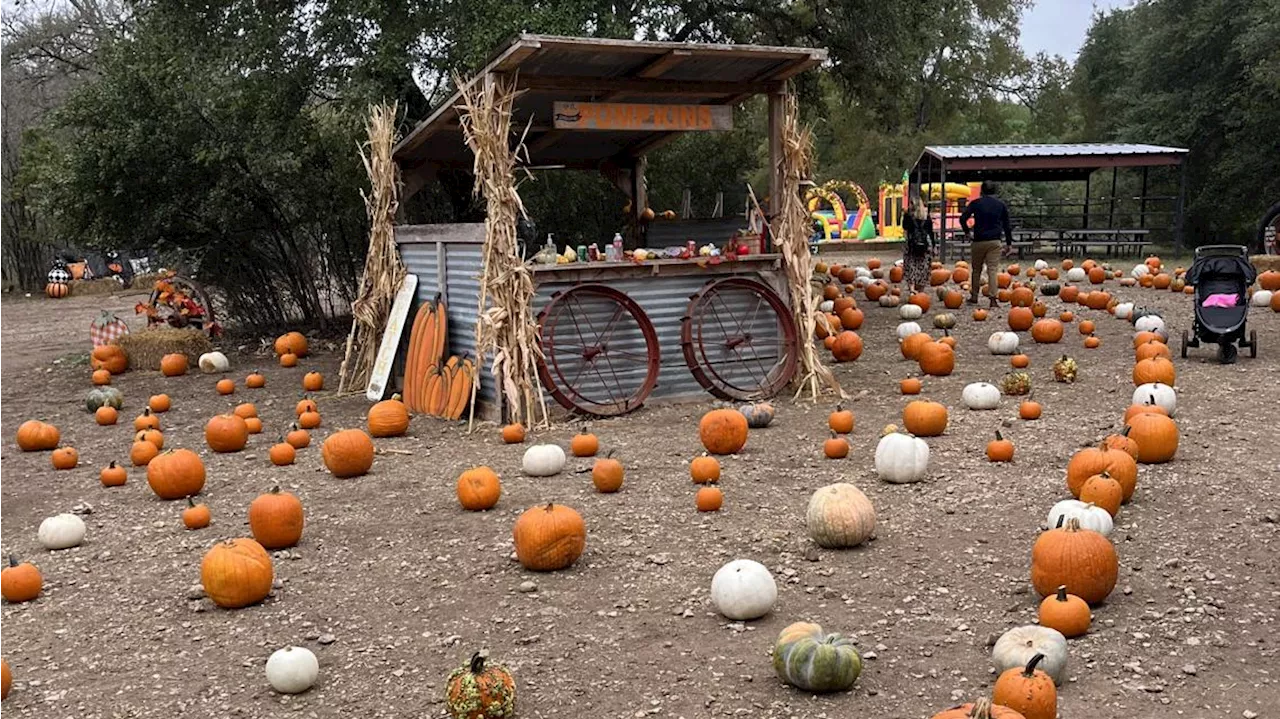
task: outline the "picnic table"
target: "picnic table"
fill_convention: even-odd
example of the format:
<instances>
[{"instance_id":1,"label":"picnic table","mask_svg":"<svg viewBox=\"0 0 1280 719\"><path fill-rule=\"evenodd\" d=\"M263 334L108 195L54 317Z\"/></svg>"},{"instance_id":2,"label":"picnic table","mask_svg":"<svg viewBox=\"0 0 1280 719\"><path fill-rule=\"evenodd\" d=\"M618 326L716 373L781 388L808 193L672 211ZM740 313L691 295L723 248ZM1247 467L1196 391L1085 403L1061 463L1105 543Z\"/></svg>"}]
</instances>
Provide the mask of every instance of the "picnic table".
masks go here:
<instances>
[{"instance_id":1,"label":"picnic table","mask_svg":"<svg viewBox=\"0 0 1280 719\"><path fill-rule=\"evenodd\" d=\"M972 242L964 237L963 233L957 230L947 232L943 253L943 261L948 256L958 253L963 257L967 254ZM1012 247L1020 259L1024 257L1026 251L1034 249L1038 237L1033 237L1028 233L1014 230L1014 241Z\"/></svg>"},{"instance_id":2,"label":"picnic table","mask_svg":"<svg viewBox=\"0 0 1280 719\"><path fill-rule=\"evenodd\" d=\"M1120 256L1128 254L1141 255L1151 243L1147 238L1150 231L1146 229L1066 229L1060 230L1054 246L1059 255L1088 254L1088 247L1103 247L1107 256Z\"/></svg>"}]
</instances>

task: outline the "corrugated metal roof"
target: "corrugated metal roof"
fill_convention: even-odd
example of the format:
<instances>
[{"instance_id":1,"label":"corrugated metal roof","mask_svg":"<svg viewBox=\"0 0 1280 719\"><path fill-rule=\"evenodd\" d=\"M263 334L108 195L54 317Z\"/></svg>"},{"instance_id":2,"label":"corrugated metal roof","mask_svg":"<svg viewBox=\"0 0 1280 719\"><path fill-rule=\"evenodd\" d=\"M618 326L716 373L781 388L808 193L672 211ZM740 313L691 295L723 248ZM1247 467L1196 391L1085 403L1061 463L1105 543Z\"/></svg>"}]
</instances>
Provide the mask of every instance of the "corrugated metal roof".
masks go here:
<instances>
[{"instance_id":1,"label":"corrugated metal roof","mask_svg":"<svg viewBox=\"0 0 1280 719\"><path fill-rule=\"evenodd\" d=\"M950 159L1014 158L1131 155L1174 154L1188 153L1188 149L1135 143L1073 143L1069 144L1000 144L927 146L924 151L939 158Z\"/></svg>"}]
</instances>

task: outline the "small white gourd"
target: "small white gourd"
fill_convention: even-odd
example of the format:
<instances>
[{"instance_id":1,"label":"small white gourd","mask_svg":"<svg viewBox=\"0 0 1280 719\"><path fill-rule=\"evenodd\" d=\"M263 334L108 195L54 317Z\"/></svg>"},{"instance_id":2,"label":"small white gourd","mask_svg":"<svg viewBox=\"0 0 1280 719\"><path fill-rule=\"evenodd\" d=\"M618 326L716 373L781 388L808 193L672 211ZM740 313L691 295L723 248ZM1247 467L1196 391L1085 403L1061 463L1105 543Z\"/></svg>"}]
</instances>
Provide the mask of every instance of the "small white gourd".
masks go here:
<instances>
[{"instance_id":1,"label":"small white gourd","mask_svg":"<svg viewBox=\"0 0 1280 719\"><path fill-rule=\"evenodd\" d=\"M1046 260L1041 259L1035 260L1034 266L1037 271L1042 271L1048 269L1049 266Z\"/></svg>"},{"instance_id":2,"label":"small white gourd","mask_svg":"<svg viewBox=\"0 0 1280 719\"><path fill-rule=\"evenodd\" d=\"M832 313L834 310L834 302L830 300L825 300L819 304L819 311L826 313Z\"/></svg>"},{"instance_id":3,"label":"small white gourd","mask_svg":"<svg viewBox=\"0 0 1280 719\"><path fill-rule=\"evenodd\" d=\"M267 661L265 670L268 681L274 690L283 694L297 694L305 691L313 686L318 676L319 667L317 658L311 651L302 647L288 646L274 652Z\"/></svg>"},{"instance_id":4,"label":"small white gourd","mask_svg":"<svg viewBox=\"0 0 1280 719\"><path fill-rule=\"evenodd\" d=\"M86 525L80 517L74 514L64 513L43 519L38 529L38 542L47 550L57 550L71 548L79 545L83 541L86 531Z\"/></svg>"},{"instance_id":5,"label":"small white gourd","mask_svg":"<svg viewBox=\"0 0 1280 719\"><path fill-rule=\"evenodd\" d=\"M1134 308L1134 303L1131 302L1119 303L1115 308L1115 312L1114 316L1118 319L1128 320L1131 316Z\"/></svg>"},{"instance_id":6,"label":"small white gourd","mask_svg":"<svg viewBox=\"0 0 1280 719\"><path fill-rule=\"evenodd\" d=\"M1255 307L1268 307L1271 301L1273 295L1273 291L1263 290L1259 290L1254 292L1250 300L1250 304Z\"/></svg>"},{"instance_id":7,"label":"small white gourd","mask_svg":"<svg viewBox=\"0 0 1280 719\"><path fill-rule=\"evenodd\" d=\"M1142 405L1155 404L1164 409L1171 418L1175 415L1177 403L1177 397L1175 389L1163 383L1147 383L1138 386L1133 392L1131 404L1138 404Z\"/></svg>"},{"instance_id":8,"label":"small white gourd","mask_svg":"<svg viewBox=\"0 0 1280 719\"><path fill-rule=\"evenodd\" d=\"M971 410L986 410L997 409L1000 405L1001 392L996 386L985 382L975 382L965 386L962 395L965 405Z\"/></svg>"},{"instance_id":9,"label":"small white gourd","mask_svg":"<svg viewBox=\"0 0 1280 719\"><path fill-rule=\"evenodd\" d=\"M1013 332L998 331L994 333L989 337L988 344L989 351L994 355L1011 355L1016 353L1019 345L1019 338L1017 334Z\"/></svg>"},{"instance_id":10,"label":"small white gourd","mask_svg":"<svg viewBox=\"0 0 1280 719\"><path fill-rule=\"evenodd\" d=\"M1132 269L1130 275L1135 279L1140 279L1150 273L1150 268L1145 264L1137 264Z\"/></svg>"},{"instance_id":11,"label":"small white gourd","mask_svg":"<svg viewBox=\"0 0 1280 719\"><path fill-rule=\"evenodd\" d=\"M1051 509L1048 516L1048 527L1051 529L1063 526L1071 519L1077 519L1081 528L1094 531L1105 536L1109 536L1113 528L1113 519L1107 510L1093 504L1074 499L1068 499L1057 502Z\"/></svg>"},{"instance_id":12,"label":"small white gourd","mask_svg":"<svg viewBox=\"0 0 1280 719\"><path fill-rule=\"evenodd\" d=\"M1136 332L1148 331L1162 334L1165 330L1165 325L1163 320L1159 315L1150 314L1140 317L1134 324Z\"/></svg>"},{"instance_id":13,"label":"small white gourd","mask_svg":"<svg viewBox=\"0 0 1280 719\"><path fill-rule=\"evenodd\" d=\"M996 676L1011 668L1023 668L1036 653L1044 655L1044 659L1039 663L1037 668L1043 671L1059 685L1065 679L1068 655L1066 638L1058 630L1036 625L1024 625L1009 630L999 637L992 651L992 660L996 668Z\"/></svg>"},{"instance_id":14,"label":"small white gourd","mask_svg":"<svg viewBox=\"0 0 1280 719\"><path fill-rule=\"evenodd\" d=\"M536 477L553 476L563 470L566 460L565 452L560 446L553 444L542 444L529 447L523 455L522 464L523 471L526 475Z\"/></svg>"},{"instance_id":15,"label":"small white gourd","mask_svg":"<svg viewBox=\"0 0 1280 719\"><path fill-rule=\"evenodd\" d=\"M1067 271L1066 278L1067 282L1080 283L1084 282L1088 280L1087 272L1082 267L1074 267Z\"/></svg>"},{"instance_id":16,"label":"small white gourd","mask_svg":"<svg viewBox=\"0 0 1280 719\"><path fill-rule=\"evenodd\" d=\"M900 323L897 327L897 337L900 342L910 336L919 333L923 331L919 324L913 321Z\"/></svg>"},{"instance_id":17,"label":"small white gourd","mask_svg":"<svg viewBox=\"0 0 1280 719\"><path fill-rule=\"evenodd\" d=\"M226 356L222 352L216 351L202 354L199 359L198 364L202 372L209 374L222 373L229 370L229 362Z\"/></svg>"},{"instance_id":18,"label":"small white gourd","mask_svg":"<svg viewBox=\"0 0 1280 719\"><path fill-rule=\"evenodd\" d=\"M919 305L908 303L909 304L904 304L899 307L899 315L904 320L915 320L921 318L923 314L923 310Z\"/></svg>"},{"instance_id":19,"label":"small white gourd","mask_svg":"<svg viewBox=\"0 0 1280 719\"><path fill-rule=\"evenodd\" d=\"M760 618L772 611L777 598L777 585L768 569L758 562L747 559L736 559L722 566L713 576L710 594L717 611L727 618L740 621Z\"/></svg>"}]
</instances>

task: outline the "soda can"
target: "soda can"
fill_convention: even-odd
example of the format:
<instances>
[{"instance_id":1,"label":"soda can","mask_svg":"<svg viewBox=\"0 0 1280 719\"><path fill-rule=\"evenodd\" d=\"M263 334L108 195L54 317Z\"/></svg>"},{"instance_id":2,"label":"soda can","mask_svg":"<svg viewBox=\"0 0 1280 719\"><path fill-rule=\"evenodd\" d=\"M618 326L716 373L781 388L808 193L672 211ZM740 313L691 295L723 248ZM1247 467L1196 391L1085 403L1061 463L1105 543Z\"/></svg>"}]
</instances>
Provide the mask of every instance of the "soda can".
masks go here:
<instances>
[{"instance_id":1,"label":"soda can","mask_svg":"<svg viewBox=\"0 0 1280 719\"><path fill-rule=\"evenodd\" d=\"M577 251L578 261L583 262L587 261L587 248L585 244L581 244L577 246Z\"/></svg>"}]
</instances>

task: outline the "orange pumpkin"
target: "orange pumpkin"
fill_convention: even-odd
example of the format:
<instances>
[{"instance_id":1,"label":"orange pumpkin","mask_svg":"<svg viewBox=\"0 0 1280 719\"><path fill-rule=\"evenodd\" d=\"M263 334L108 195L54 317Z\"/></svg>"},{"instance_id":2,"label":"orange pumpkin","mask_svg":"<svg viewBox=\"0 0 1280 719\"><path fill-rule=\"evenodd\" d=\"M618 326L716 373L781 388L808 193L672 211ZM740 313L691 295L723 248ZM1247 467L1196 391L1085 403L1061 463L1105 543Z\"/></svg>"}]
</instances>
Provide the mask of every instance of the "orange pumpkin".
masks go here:
<instances>
[{"instance_id":1,"label":"orange pumpkin","mask_svg":"<svg viewBox=\"0 0 1280 719\"><path fill-rule=\"evenodd\" d=\"M274 575L271 557L260 544L249 538L239 538L218 543L205 554L201 564L201 579L206 595L218 606L224 608L240 608L260 602L268 596L272 587Z\"/></svg>"},{"instance_id":2,"label":"orange pumpkin","mask_svg":"<svg viewBox=\"0 0 1280 719\"><path fill-rule=\"evenodd\" d=\"M1059 321L1065 324L1070 323L1074 321L1074 316L1072 312L1068 311L1062 311L1059 316Z\"/></svg>"},{"instance_id":3,"label":"orange pumpkin","mask_svg":"<svg viewBox=\"0 0 1280 719\"><path fill-rule=\"evenodd\" d=\"M850 448L847 440L833 431L830 437L824 442L823 451L825 456L830 459L841 459L847 457Z\"/></svg>"},{"instance_id":4,"label":"orange pumpkin","mask_svg":"<svg viewBox=\"0 0 1280 719\"><path fill-rule=\"evenodd\" d=\"M374 446L371 438L364 431L357 429L349 429L336 432L328 437L322 445L322 457L325 465L336 478L350 478L365 475L372 466L374 459Z\"/></svg>"},{"instance_id":5,"label":"orange pumpkin","mask_svg":"<svg viewBox=\"0 0 1280 719\"><path fill-rule=\"evenodd\" d=\"M148 402L148 406L153 413L160 413L167 412L171 407L172 403L170 397L166 394L160 394L151 396Z\"/></svg>"},{"instance_id":6,"label":"orange pumpkin","mask_svg":"<svg viewBox=\"0 0 1280 719\"><path fill-rule=\"evenodd\" d=\"M850 307L839 311L838 317L841 327L846 330L856 330L863 324L864 318L864 313L859 309L855 307Z\"/></svg>"},{"instance_id":7,"label":"orange pumpkin","mask_svg":"<svg viewBox=\"0 0 1280 719\"><path fill-rule=\"evenodd\" d=\"M553 571L569 567L578 559L585 547L585 523L578 512L567 506L552 503L544 506L535 506L523 512L514 525L513 536L517 558L525 568L535 571Z\"/></svg>"},{"instance_id":8,"label":"orange pumpkin","mask_svg":"<svg viewBox=\"0 0 1280 719\"><path fill-rule=\"evenodd\" d=\"M233 413L237 416L246 419L259 416L256 407L253 403L241 403L234 408Z\"/></svg>"},{"instance_id":9,"label":"orange pumpkin","mask_svg":"<svg viewBox=\"0 0 1280 719\"><path fill-rule=\"evenodd\" d=\"M1018 287L1010 291L1010 303L1016 307L1031 307L1034 301L1034 294L1030 288L1024 287Z\"/></svg>"},{"instance_id":10,"label":"orange pumpkin","mask_svg":"<svg viewBox=\"0 0 1280 719\"><path fill-rule=\"evenodd\" d=\"M197 506L190 497L186 497L188 506L182 511L181 516L184 526L190 530L194 530L208 527L211 522L211 513L209 507L202 503Z\"/></svg>"},{"instance_id":11,"label":"orange pumpkin","mask_svg":"<svg viewBox=\"0 0 1280 719\"><path fill-rule=\"evenodd\" d=\"M1010 668L999 676L993 688L992 701L997 705L1002 705L1028 719L1057 719L1057 695L1054 681L1047 673L1037 668L1037 664L1045 658L1043 654L1035 653L1024 668Z\"/></svg>"},{"instance_id":12,"label":"orange pumpkin","mask_svg":"<svg viewBox=\"0 0 1280 719\"><path fill-rule=\"evenodd\" d=\"M480 466L465 471L459 476L456 486L456 494L461 506L468 511L482 511L487 510L495 506L501 496L501 485L499 476L490 468L486 466Z\"/></svg>"},{"instance_id":13,"label":"orange pumpkin","mask_svg":"<svg viewBox=\"0 0 1280 719\"><path fill-rule=\"evenodd\" d=\"M162 374L167 377L180 376L186 374L188 367L188 359L186 355L182 353L171 353L163 356L161 360L160 367Z\"/></svg>"},{"instance_id":14,"label":"orange pumpkin","mask_svg":"<svg viewBox=\"0 0 1280 719\"><path fill-rule=\"evenodd\" d=\"M1177 452L1179 441L1179 433L1175 422L1166 415L1153 413L1137 414L1129 420L1129 438L1136 442L1138 449L1137 461L1144 464L1156 464L1170 461Z\"/></svg>"},{"instance_id":15,"label":"orange pumpkin","mask_svg":"<svg viewBox=\"0 0 1280 719\"><path fill-rule=\"evenodd\" d=\"M310 433L306 430L299 427L297 423L290 425L289 430L285 436L285 441L296 449L308 447L310 443Z\"/></svg>"},{"instance_id":16,"label":"orange pumpkin","mask_svg":"<svg viewBox=\"0 0 1280 719\"><path fill-rule=\"evenodd\" d=\"M900 344L900 350L903 357L909 360L917 361L924 346L934 341L928 333L920 332L911 335L904 339Z\"/></svg>"},{"instance_id":17,"label":"orange pumpkin","mask_svg":"<svg viewBox=\"0 0 1280 719\"><path fill-rule=\"evenodd\" d=\"M1073 285L1068 285L1061 288L1059 298L1066 303L1074 303L1078 301L1080 292L1079 288Z\"/></svg>"},{"instance_id":18,"label":"orange pumpkin","mask_svg":"<svg viewBox=\"0 0 1280 719\"><path fill-rule=\"evenodd\" d=\"M314 411L304 412L299 416L297 424L302 428L307 430L314 429L320 426L322 421L321 415Z\"/></svg>"},{"instance_id":19,"label":"orange pumpkin","mask_svg":"<svg viewBox=\"0 0 1280 719\"><path fill-rule=\"evenodd\" d=\"M1009 310L1007 321L1010 329L1016 332L1029 330L1032 326L1035 320L1033 313L1029 307L1014 307Z\"/></svg>"},{"instance_id":20,"label":"orange pumpkin","mask_svg":"<svg viewBox=\"0 0 1280 719\"><path fill-rule=\"evenodd\" d=\"M1000 432L996 431L994 440L988 442L986 449L986 455L989 461L994 462L1009 462L1013 461L1015 448L1012 442L1004 438Z\"/></svg>"},{"instance_id":21,"label":"orange pumpkin","mask_svg":"<svg viewBox=\"0 0 1280 719\"><path fill-rule=\"evenodd\" d=\"M971 276L971 272L968 267L958 266L951 274L951 280L960 285L970 280Z\"/></svg>"},{"instance_id":22,"label":"orange pumpkin","mask_svg":"<svg viewBox=\"0 0 1280 719\"><path fill-rule=\"evenodd\" d=\"M1157 342L1164 343L1164 339L1160 334L1149 331L1141 331L1135 334L1133 343L1135 351L1141 345L1152 341Z\"/></svg>"},{"instance_id":23,"label":"orange pumpkin","mask_svg":"<svg viewBox=\"0 0 1280 719\"><path fill-rule=\"evenodd\" d=\"M1010 361L1011 367L1020 369L1028 367L1030 363L1030 358L1024 354L1016 354L1011 357Z\"/></svg>"},{"instance_id":24,"label":"orange pumpkin","mask_svg":"<svg viewBox=\"0 0 1280 719\"><path fill-rule=\"evenodd\" d=\"M746 419L739 411L732 409L718 409L707 412L701 419L699 425L699 434L704 447L712 454L720 455L735 454L744 447L748 437L748 424Z\"/></svg>"},{"instance_id":25,"label":"orange pumpkin","mask_svg":"<svg viewBox=\"0 0 1280 719\"><path fill-rule=\"evenodd\" d=\"M324 381L322 373L312 371L303 376L303 387L305 391L312 392L323 390Z\"/></svg>"},{"instance_id":26,"label":"orange pumpkin","mask_svg":"<svg viewBox=\"0 0 1280 719\"><path fill-rule=\"evenodd\" d=\"M302 333L294 331L295 332L289 332L277 338L273 346L274 351L278 355L282 355L291 353L299 357L305 357L308 353L308 343L306 338Z\"/></svg>"},{"instance_id":27,"label":"orange pumpkin","mask_svg":"<svg viewBox=\"0 0 1280 719\"><path fill-rule=\"evenodd\" d=\"M1123 502L1123 487L1106 473L1088 478L1081 488L1080 501L1095 505L1107 510L1113 518L1117 515Z\"/></svg>"},{"instance_id":28,"label":"orange pumpkin","mask_svg":"<svg viewBox=\"0 0 1280 719\"><path fill-rule=\"evenodd\" d=\"M1062 323L1057 320L1045 318L1036 321L1032 327L1032 336L1035 341L1039 343L1057 343L1063 338L1064 330Z\"/></svg>"},{"instance_id":29,"label":"orange pumpkin","mask_svg":"<svg viewBox=\"0 0 1280 719\"><path fill-rule=\"evenodd\" d=\"M1114 547L1108 539L1099 533L1081 528L1075 517L1069 519L1064 527L1051 529L1039 535L1032 548L1031 575L1032 584L1041 597L1056 594L1058 587L1065 585L1068 591L1091 605L1104 601L1114 588L1118 578L1118 560Z\"/></svg>"},{"instance_id":30,"label":"orange pumpkin","mask_svg":"<svg viewBox=\"0 0 1280 719\"><path fill-rule=\"evenodd\" d=\"M690 464L690 472L693 483L698 484L704 484L710 482L718 481L720 477L720 463L713 457L704 454L693 459Z\"/></svg>"},{"instance_id":31,"label":"orange pumpkin","mask_svg":"<svg viewBox=\"0 0 1280 719\"><path fill-rule=\"evenodd\" d=\"M307 412L318 412L318 408L315 402L310 397L303 397L295 406L295 413L298 417Z\"/></svg>"},{"instance_id":32,"label":"orange pumpkin","mask_svg":"<svg viewBox=\"0 0 1280 719\"><path fill-rule=\"evenodd\" d=\"M161 431L154 429L144 429L137 432L134 438L134 442L143 441L149 442L157 447L157 449L163 450L165 443L164 435Z\"/></svg>"},{"instance_id":33,"label":"orange pumpkin","mask_svg":"<svg viewBox=\"0 0 1280 719\"><path fill-rule=\"evenodd\" d=\"M95 410L95 420L98 425L103 426L107 426L116 424L118 417L118 411L113 407L108 405L104 405Z\"/></svg>"},{"instance_id":34,"label":"orange pumpkin","mask_svg":"<svg viewBox=\"0 0 1280 719\"><path fill-rule=\"evenodd\" d=\"M989 314L987 310L979 308L974 310L972 314L972 319L976 321L984 321L988 318Z\"/></svg>"},{"instance_id":35,"label":"orange pumpkin","mask_svg":"<svg viewBox=\"0 0 1280 719\"><path fill-rule=\"evenodd\" d=\"M104 369L100 369L92 371L91 379L92 383L97 386L110 385L112 376L110 372Z\"/></svg>"},{"instance_id":36,"label":"orange pumpkin","mask_svg":"<svg viewBox=\"0 0 1280 719\"><path fill-rule=\"evenodd\" d=\"M90 364L92 370L105 370L110 374L120 374L126 371L128 367L128 359L123 349L118 344L106 344L97 346L92 350Z\"/></svg>"},{"instance_id":37,"label":"orange pumpkin","mask_svg":"<svg viewBox=\"0 0 1280 719\"><path fill-rule=\"evenodd\" d=\"M1088 277L1090 282L1095 285L1102 284L1105 282L1107 275L1106 271L1100 266L1095 266L1088 270Z\"/></svg>"},{"instance_id":38,"label":"orange pumpkin","mask_svg":"<svg viewBox=\"0 0 1280 719\"><path fill-rule=\"evenodd\" d=\"M109 465L101 470L100 475L100 481L102 485L108 487L121 486L125 484L127 480L127 470L116 462L112 461Z\"/></svg>"},{"instance_id":39,"label":"orange pumpkin","mask_svg":"<svg viewBox=\"0 0 1280 719\"><path fill-rule=\"evenodd\" d=\"M8 566L0 571L0 596L10 603L18 603L30 601L36 599L42 591L43 579L39 570L33 565L27 562L19 564L15 556L10 555L8 559Z\"/></svg>"},{"instance_id":40,"label":"orange pumpkin","mask_svg":"<svg viewBox=\"0 0 1280 719\"><path fill-rule=\"evenodd\" d=\"M19 427L16 437L17 444L22 451L45 451L55 449L60 443L60 432L54 425L34 420L28 420Z\"/></svg>"},{"instance_id":41,"label":"orange pumpkin","mask_svg":"<svg viewBox=\"0 0 1280 719\"><path fill-rule=\"evenodd\" d=\"M1136 487L1138 469L1135 458L1123 450L1110 448L1104 443L1099 446L1087 448L1077 451L1069 461L1067 468L1067 485L1073 496L1079 499L1082 486L1089 478L1106 473L1121 485L1124 491L1124 501L1129 501Z\"/></svg>"},{"instance_id":42,"label":"orange pumpkin","mask_svg":"<svg viewBox=\"0 0 1280 719\"><path fill-rule=\"evenodd\" d=\"M148 463L147 474L148 485L159 498L167 500L181 499L199 493L205 484L206 472L203 463L195 452L187 449L180 449L163 452Z\"/></svg>"},{"instance_id":43,"label":"orange pumpkin","mask_svg":"<svg viewBox=\"0 0 1280 719\"><path fill-rule=\"evenodd\" d=\"M909 305L910 304L918 305L925 314L931 309L931 299L928 293L920 292L911 295L908 300Z\"/></svg>"},{"instance_id":44,"label":"orange pumpkin","mask_svg":"<svg viewBox=\"0 0 1280 719\"><path fill-rule=\"evenodd\" d=\"M400 399L398 394L391 399L380 401L370 408L367 418L367 425L371 436L379 438L385 437L403 436L409 427L410 417L406 406Z\"/></svg>"},{"instance_id":45,"label":"orange pumpkin","mask_svg":"<svg viewBox=\"0 0 1280 719\"><path fill-rule=\"evenodd\" d=\"M1176 374L1175 367L1169 359L1162 357L1151 357L1137 362L1133 368L1132 377L1135 386L1150 383L1161 383L1171 386L1175 386Z\"/></svg>"},{"instance_id":46,"label":"orange pumpkin","mask_svg":"<svg viewBox=\"0 0 1280 719\"><path fill-rule=\"evenodd\" d=\"M245 419L235 414L225 414L212 417L205 426L205 437L207 445L215 452L222 453L236 452L244 449L247 444L249 431Z\"/></svg>"},{"instance_id":47,"label":"orange pumpkin","mask_svg":"<svg viewBox=\"0 0 1280 719\"><path fill-rule=\"evenodd\" d=\"M932 719L1027 719L1020 713L1003 705L993 704L984 697L973 703L956 706L933 715Z\"/></svg>"},{"instance_id":48,"label":"orange pumpkin","mask_svg":"<svg viewBox=\"0 0 1280 719\"><path fill-rule=\"evenodd\" d=\"M930 286L939 286L944 284L951 279L952 273L948 270L941 268L931 270L930 275Z\"/></svg>"},{"instance_id":49,"label":"orange pumpkin","mask_svg":"<svg viewBox=\"0 0 1280 719\"><path fill-rule=\"evenodd\" d=\"M254 371L246 377L245 384L246 388L254 389L263 388L265 385L265 377L259 371Z\"/></svg>"},{"instance_id":50,"label":"orange pumpkin","mask_svg":"<svg viewBox=\"0 0 1280 719\"><path fill-rule=\"evenodd\" d=\"M1101 343L1100 339L1092 334L1086 337L1083 344L1086 349L1095 349L1099 347Z\"/></svg>"},{"instance_id":51,"label":"orange pumpkin","mask_svg":"<svg viewBox=\"0 0 1280 719\"><path fill-rule=\"evenodd\" d=\"M215 386L217 393L223 395L229 395L235 392L235 387L234 381L228 378L225 378L218 381Z\"/></svg>"},{"instance_id":52,"label":"orange pumpkin","mask_svg":"<svg viewBox=\"0 0 1280 719\"><path fill-rule=\"evenodd\" d=\"M282 549L296 545L300 540L305 523L303 506L299 498L288 492L281 492L277 485L267 493L257 496L250 505L248 515L250 529L255 541L267 549Z\"/></svg>"},{"instance_id":53,"label":"orange pumpkin","mask_svg":"<svg viewBox=\"0 0 1280 719\"><path fill-rule=\"evenodd\" d=\"M1038 402L1030 400L1023 400L1019 406L1019 415L1021 419L1028 420L1035 420L1040 418L1042 414L1042 406Z\"/></svg>"},{"instance_id":54,"label":"orange pumpkin","mask_svg":"<svg viewBox=\"0 0 1280 719\"><path fill-rule=\"evenodd\" d=\"M955 365L955 356L952 347L947 343L938 341L925 344L921 349L918 361L921 372L931 376L946 376L951 374Z\"/></svg>"},{"instance_id":55,"label":"orange pumpkin","mask_svg":"<svg viewBox=\"0 0 1280 719\"><path fill-rule=\"evenodd\" d=\"M296 448L282 439L270 448L268 453L269 459L274 466L285 466L293 464L296 460Z\"/></svg>"},{"instance_id":56,"label":"orange pumpkin","mask_svg":"<svg viewBox=\"0 0 1280 719\"><path fill-rule=\"evenodd\" d=\"M159 448L151 442L145 441L135 441L132 446L130 452L130 460L134 466L148 466L160 453Z\"/></svg>"},{"instance_id":57,"label":"orange pumpkin","mask_svg":"<svg viewBox=\"0 0 1280 719\"><path fill-rule=\"evenodd\" d=\"M297 354L287 353L280 356L279 361L280 367L289 368L296 367L298 360Z\"/></svg>"},{"instance_id":58,"label":"orange pumpkin","mask_svg":"<svg viewBox=\"0 0 1280 719\"><path fill-rule=\"evenodd\" d=\"M504 443L509 444L523 443L525 441L526 433L524 426L519 423L505 425L502 429L501 434Z\"/></svg>"},{"instance_id":59,"label":"orange pumpkin","mask_svg":"<svg viewBox=\"0 0 1280 719\"><path fill-rule=\"evenodd\" d=\"M833 357L839 362L856 361L863 351L863 344L861 338L854 331L844 330L836 335L831 350Z\"/></svg>"},{"instance_id":60,"label":"orange pumpkin","mask_svg":"<svg viewBox=\"0 0 1280 719\"><path fill-rule=\"evenodd\" d=\"M944 305L947 309L957 309L961 307L963 303L964 297L963 293L957 290L948 290L944 295L943 299Z\"/></svg>"},{"instance_id":61,"label":"orange pumpkin","mask_svg":"<svg viewBox=\"0 0 1280 719\"><path fill-rule=\"evenodd\" d=\"M723 494L719 487L713 481L699 488L695 495L695 506L699 512L712 512L721 509L723 502Z\"/></svg>"},{"instance_id":62,"label":"orange pumpkin","mask_svg":"<svg viewBox=\"0 0 1280 719\"><path fill-rule=\"evenodd\" d=\"M900 381L899 385L901 393L904 395L916 395L920 393L922 389L922 384L920 380L916 378L908 378Z\"/></svg>"},{"instance_id":63,"label":"orange pumpkin","mask_svg":"<svg viewBox=\"0 0 1280 719\"><path fill-rule=\"evenodd\" d=\"M78 452L73 448L64 446L54 450L51 456L51 462L54 469L59 470L63 470L74 469L78 464Z\"/></svg>"},{"instance_id":64,"label":"orange pumpkin","mask_svg":"<svg viewBox=\"0 0 1280 719\"><path fill-rule=\"evenodd\" d=\"M924 400L916 400L907 404L903 411L903 425L910 433L920 437L940 436L945 432L948 422L948 412L945 406L936 402Z\"/></svg>"},{"instance_id":65,"label":"orange pumpkin","mask_svg":"<svg viewBox=\"0 0 1280 719\"><path fill-rule=\"evenodd\" d=\"M1171 359L1171 354L1168 346L1160 342L1154 341L1150 341L1137 347L1135 351L1135 362L1156 357L1162 357L1167 359Z\"/></svg>"}]
</instances>

